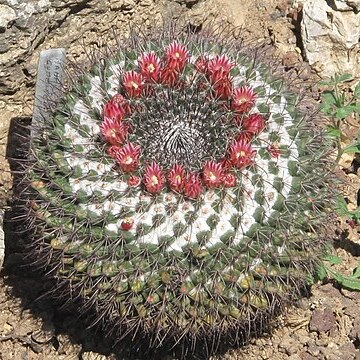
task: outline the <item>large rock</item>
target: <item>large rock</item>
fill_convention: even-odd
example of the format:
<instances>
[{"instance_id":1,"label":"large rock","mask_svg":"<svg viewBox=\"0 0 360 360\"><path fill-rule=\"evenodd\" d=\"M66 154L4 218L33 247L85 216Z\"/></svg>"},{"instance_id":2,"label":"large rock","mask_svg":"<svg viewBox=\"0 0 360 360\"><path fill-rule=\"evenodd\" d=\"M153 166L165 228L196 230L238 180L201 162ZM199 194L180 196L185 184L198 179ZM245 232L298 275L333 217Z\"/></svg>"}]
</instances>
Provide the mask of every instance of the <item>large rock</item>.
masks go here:
<instances>
[{"instance_id":1,"label":"large rock","mask_svg":"<svg viewBox=\"0 0 360 360\"><path fill-rule=\"evenodd\" d=\"M22 100L27 99L30 103L33 96L38 57L40 51L52 47L64 47L67 52L67 56L80 61L86 51L100 43L100 39L110 39L114 29L119 35L124 35L129 31L129 27L139 25L150 28L152 24L160 24L163 19L187 19L194 27L201 26L205 21L218 22L225 28L229 25L238 26L244 26L246 21L253 22L253 18L248 18L248 10L253 4L254 0L244 0L240 3L232 0L115 0L108 1L99 0L0 0L0 110L6 106L5 102ZM274 7L275 0L265 0L268 5ZM250 27L256 29L263 27ZM260 7L258 14L262 11ZM0 123L2 118L0 113Z\"/></svg>"},{"instance_id":2,"label":"large rock","mask_svg":"<svg viewBox=\"0 0 360 360\"><path fill-rule=\"evenodd\" d=\"M41 50L51 47L65 47L69 55L72 55L77 58L84 54L86 48L96 45L104 34L111 34L112 29L121 35L129 30L129 24L146 26L155 23L159 24L166 11L177 17L189 12L200 0L174 2L169 0L113 0L106 2L101 0L0 0L0 95L14 95L18 90L33 87L36 73L36 66L38 57Z\"/></svg>"},{"instance_id":3,"label":"large rock","mask_svg":"<svg viewBox=\"0 0 360 360\"><path fill-rule=\"evenodd\" d=\"M334 6L336 9L337 10L342 10L346 11L351 10L360 11L360 0L334 0Z\"/></svg>"},{"instance_id":4,"label":"large rock","mask_svg":"<svg viewBox=\"0 0 360 360\"><path fill-rule=\"evenodd\" d=\"M360 58L359 54L360 48L359 42L360 34L360 0L338 0L331 3L325 0L303 0L303 9L302 29L301 33L304 49L307 59L312 66L324 76L330 76L336 73L350 73L357 77L360 72Z\"/></svg>"},{"instance_id":5,"label":"large rock","mask_svg":"<svg viewBox=\"0 0 360 360\"><path fill-rule=\"evenodd\" d=\"M143 23L147 21L158 12L155 8L154 2L150 0L111 0L111 6L101 0L82 0L78 1L64 0L56 0L52 1L46 0L0 0L0 66L2 70L0 74L0 94L13 94L24 86L29 87L33 86L36 69L36 60L41 48L53 46L60 47L64 46L74 48L74 44L86 34L84 42L85 47L95 42L95 33L100 34L111 28L123 28L133 12L141 13ZM148 6L147 19L138 7Z\"/></svg>"}]
</instances>

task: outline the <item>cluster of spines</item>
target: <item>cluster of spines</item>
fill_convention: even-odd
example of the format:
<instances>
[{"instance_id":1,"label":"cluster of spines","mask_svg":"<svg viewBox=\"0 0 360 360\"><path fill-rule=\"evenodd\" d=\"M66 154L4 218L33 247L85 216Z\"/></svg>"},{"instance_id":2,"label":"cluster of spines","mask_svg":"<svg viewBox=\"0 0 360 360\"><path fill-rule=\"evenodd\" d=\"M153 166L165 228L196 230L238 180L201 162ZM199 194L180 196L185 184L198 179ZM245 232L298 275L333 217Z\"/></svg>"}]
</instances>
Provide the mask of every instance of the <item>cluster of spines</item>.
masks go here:
<instances>
[{"instance_id":1,"label":"cluster of spines","mask_svg":"<svg viewBox=\"0 0 360 360\"><path fill-rule=\"evenodd\" d=\"M123 74L121 87L124 95L116 94L103 106L103 121L101 125L102 136L109 145L108 152L117 162L122 172L131 174L127 183L132 186L139 186L142 182L147 192L154 194L161 192L165 186L178 193L183 193L187 198L194 199L198 198L205 188L234 187L236 183L236 177L231 168L242 169L251 165L255 152L251 146L251 139L258 135L265 127L264 117L259 113L248 114L255 102L256 94L250 86L235 87L232 82L230 74L235 65L226 55L217 55L212 58L205 54L198 56L193 65L193 74L187 74L187 79L182 77L182 73L189 60L190 56L186 46L175 41L165 48L165 58L161 59L153 52L141 54L137 60L138 70L129 70ZM158 96L155 85L162 85L169 86L175 93L178 87L190 87L190 76L193 83L195 78L195 91L207 90L207 96L215 98L221 107L228 108L232 116L226 120L235 124L236 135L230 144L226 144L227 152L221 160L205 160L201 172L187 172L182 163L174 163L172 167L164 170L162 165L152 160L146 166L141 177L136 174L142 149L139 144L128 141L129 134L136 131L133 126L137 126L126 119L131 117L132 112L143 111L142 106L138 109L132 109L131 100L135 98ZM278 157L275 149L271 154Z\"/></svg>"},{"instance_id":2,"label":"cluster of spines","mask_svg":"<svg viewBox=\"0 0 360 360\"><path fill-rule=\"evenodd\" d=\"M162 317L158 324L144 324L142 330L150 334L152 326L160 334L162 325L166 328L173 322L179 329L175 337L187 336L186 332L189 322L193 321L192 336L205 326L213 327L223 322L224 328L240 326L246 316L255 316L256 311L268 309L276 299L280 299L290 293L293 287L300 286L305 277L301 263L303 259L310 260L304 249L312 246L310 241L306 242L301 236L297 235L289 239L284 234L285 223L295 220L298 227L301 221L292 217L291 212L299 213L299 209L318 205L319 199L315 199L315 204L308 205L306 195L299 199L299 203L288 201L285 208L279 208L283 216L280 222L275 216L272 223L268 223L268 229L253 230L256 241L243 242L238 248L227 251L222 248L205 251L200 247L193 247L187 256L194 262L193 277L181 276L181 272L171 275L171 269L179 265L174 254L172 260L157 257L155 264L145 261L146 257L150 258L151 248L138 249L124 246L131 260L123 260L125 253L118 253L119 258L111 262L107 259L115 248L109 241L98 214L94 213L89 219L90 212L79 209L71 187L56 171L61 168L67 173L69 165L61 158L62 152L58 157L49 144L46 150L51 154L43 160L41 155L37 157L38 163L36 167L41 170L54 169L49 173L44 173L44 181L39 181L39 172L34 172L32 185L39 193L41 200L52 206L36 210L39 233L47 232L47 240L51 249L58 250L64 254L63 268L59 271L60 276L68 276L76 270L83 284L79 287L83 296L93 298L94 291L89 284L96 285L98 300L107 303L112 297L106 292L115 288L111 281L104 280L122 273L124 277L117 283L118 297L116 301L122 304L120 314L115 315L114 322L120 321L116 317L148 319L154 314L159 314L162 302L179 300L175 296L181 297L185 300ZM311 194L314 189L306 177L305 163L309 160L304 156L300 169L295 163L292 176L301 171L299 183L294 188L294 192L305 192L305 188ZM195 265L203 259L212 260L205 265L210 269L212 264L222 270L212 283L207 276L203 277ZM280 247L287 243L289 250L284 254L275 254L271 257L263 247L266 237L274 247ZM140 266L156 273L154 278L150 277L145 280L137 272ZM183 280L179 294L171 293L174 279ZM260 256L263 260L263 264L252 264L252 268L244 275L243 268L249 268L250 260ZM171 178L168 173L164 174L169 186L179 186L176 176ZM280 151L287 151L269 144L269 155L278 156ZM135 186L139 185L139 178L130 174L128 181ZM233 269L227 265L232 258L238 260L238 269ZM144 186L151 183L151 171L146 178L144 171L142 180ZM123 224L124 230L131 227L131 218L125 218ZM67 151L76 151L76 147L65 139ZM78 192L79 203L86 203L88 196L84 195L84 200ZM169 292L159 294L156 290L164 286ZM71 233L77 235L69 241L63 237ZM174 77L169 75L168 86L173 86ZM79 224L86 227L77 226L70 220L75 216ZM139 264L136 260L139 254L146 254ZM202 314L204 306L208 306L210 310L209 314ZM200 180L209 181L213 177L209 174ZM96 262L89 262L87 257L92 258L99 257ZM107 161L99 151L96 157ZM61 229L55 237L53 231L56 227ZM182 271L187 275L190 269L183 267ZM228 91L228 86L223 86L220 91ZM112 174L109 178L109 182L117 176ZM100 276L104 281L94 280ZM244 259L243 252L250 258ZM209 281L208 288L203 284ZM58 208L62 211L51 211ZM302 222L307 226L305 218ZM234 293L238 299L234 301ZM86 229L91 223L91 229ZM101 248L108 246L107 250Z\"/></svg>"}]
</instances>

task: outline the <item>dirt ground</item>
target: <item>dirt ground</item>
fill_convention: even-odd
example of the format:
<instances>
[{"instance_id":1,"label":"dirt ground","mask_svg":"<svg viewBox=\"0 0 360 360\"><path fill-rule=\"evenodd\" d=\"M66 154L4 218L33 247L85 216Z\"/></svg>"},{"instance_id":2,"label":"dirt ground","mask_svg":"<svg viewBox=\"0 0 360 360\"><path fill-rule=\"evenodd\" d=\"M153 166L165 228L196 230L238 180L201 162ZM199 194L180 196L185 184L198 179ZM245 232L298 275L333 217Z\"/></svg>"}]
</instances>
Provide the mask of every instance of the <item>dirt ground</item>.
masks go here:
<instances>
[{"instance_id":1,"label":"dirt ground","mask_svg":"<svg viewBox=\"0 0 360 360\"><path fill-rule=\"evenodd\" d=\"M20 265L21 238L6 237L6 257L0 280L0 360L25 360L118 359L109 353L108 348L86 329L79 329L77 320L72 314L59 311L54 304L38 296L44 292L44 284L28 269ZM253 341L246 347L228 352L220 359L270 359L313 360L317 359L340 360L360 359L360 293L339 288L335 284L328 282L313 286L308 298L301 300L297 307L289 309L287 316L280 318L273 333ZM306 80L318 81L319 77L313 73L301 57L298 34L297 13L286 1L249 1L257 6L247 8L244 32L250 37L262 40L269 40L279 57L279 61L291 71L298 72ZM15 151L12 141L13 134L16 129L16 118L21 118L23 122L30 116L34 88L30 87L16 93L9 98L0 119L0 206L6 210L10 204L12 187L12 179L7 160ZM337 229L330 241L334 241L337 253L344 261L336 267L349 275L360 261L360 226L339 218L337 222ZM352 155L346 155L341 160L338 173L344 184L343 193L349 204L350 209L356 208L357 196L360 185L359 164ZM223 1L229 11L229 23L241 26L241 13L238 0ZM359 119L350 119L345 125L344 131L352 138L360 131ZM318 87L314 85L314 99L319 100ZM11 230L11 224L7 223L4 230ZM233 15L239 12L239 18Z\"/></svg>"}]
</instances>

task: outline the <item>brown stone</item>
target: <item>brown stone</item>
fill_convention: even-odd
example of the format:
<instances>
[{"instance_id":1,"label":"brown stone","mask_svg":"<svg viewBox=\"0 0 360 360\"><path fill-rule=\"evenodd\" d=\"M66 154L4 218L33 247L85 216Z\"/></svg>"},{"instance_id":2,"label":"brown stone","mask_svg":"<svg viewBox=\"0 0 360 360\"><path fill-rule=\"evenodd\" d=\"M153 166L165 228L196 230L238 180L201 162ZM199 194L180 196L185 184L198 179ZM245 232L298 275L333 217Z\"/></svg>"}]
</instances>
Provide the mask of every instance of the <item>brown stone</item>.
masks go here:
<instances>
[{"instance_id":1,"label":"brown stone","mask_svg":"<svg viewBox=\"0 0 360 360\"><path fill-rule=\"evenodd\" d=\"M325 310L315 310L312 315L311 318L309 326L311 331L323 332L327 332L337 327L336 319L332 310L328 308L323 309Z\"/></svg>"},{"instance_id":2,"label":"brown stone","mask_svg":"<svg viewBox=\"0 0 360 360\"><path fill-rule=\"evenodd\" d=\"M302 360L316 360L319 358L317 357L316 357L312 355L311 355L307 352L303 352L299 354L301 359Z\"/></svg>"}]
</instances>

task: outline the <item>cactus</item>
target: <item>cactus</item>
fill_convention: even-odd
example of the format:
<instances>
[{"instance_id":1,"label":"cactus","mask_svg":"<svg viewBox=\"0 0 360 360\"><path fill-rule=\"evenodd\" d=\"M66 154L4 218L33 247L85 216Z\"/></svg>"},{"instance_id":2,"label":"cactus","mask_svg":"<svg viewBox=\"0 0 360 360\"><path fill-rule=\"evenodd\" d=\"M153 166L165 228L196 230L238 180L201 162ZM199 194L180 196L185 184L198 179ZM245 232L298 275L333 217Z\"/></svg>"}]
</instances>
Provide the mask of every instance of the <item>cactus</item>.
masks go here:
<instances>
[{"instance_id":1,"label":"cactus","mask_svg":"<svg viewBox=\"0 0 360 360\"><path fill-rule=\"evenodd\" d=\"M68 301L77 299L80 312L90 309L116 341L126 337L134 341L133 349L176 348L182 357L197 352L209 355L227 347L245 344L249 337L261 334L284 306L299 297L323 252L322 229L330 197L325 157L327 150L311 125L312 116L299 111L299 95L288 90L285 80L270 66L260 62L257 53L237 44L198 34L168 35L157 38L136 35L117 49L111 56L101 59L79 77L50 117L34 135L25 175L26 191L21 193L31 230L29 253L34 256L34 263L55 281L54 293Z\"/></svg>"}]
</instances>

